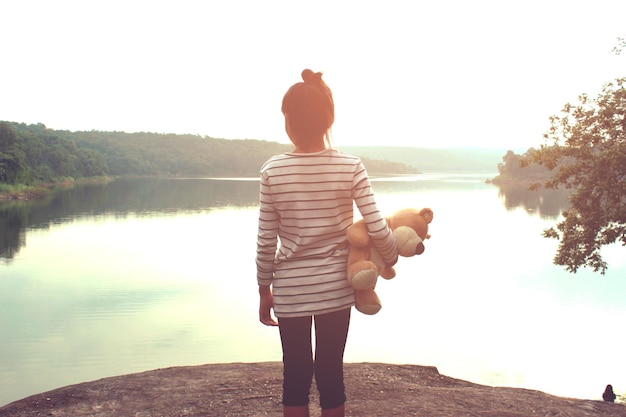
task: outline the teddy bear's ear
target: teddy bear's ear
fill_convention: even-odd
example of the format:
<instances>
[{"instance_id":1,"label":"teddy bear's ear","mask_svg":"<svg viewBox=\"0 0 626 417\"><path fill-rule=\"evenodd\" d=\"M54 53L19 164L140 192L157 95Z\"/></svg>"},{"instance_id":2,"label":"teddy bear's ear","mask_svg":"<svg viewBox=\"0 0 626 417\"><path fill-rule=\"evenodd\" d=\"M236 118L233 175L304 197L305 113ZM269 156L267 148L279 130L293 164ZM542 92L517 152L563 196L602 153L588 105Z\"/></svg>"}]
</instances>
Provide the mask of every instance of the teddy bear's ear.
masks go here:
<instances>
[{"instance_id":1,"label":"teddy bear's ear","mask_svg":"<svg viewBox=\"0 0 626 417\"><path fill-rule=\"evenodd\" d=\"M427 223L431 223L431 222L433 219L433 211L429 208L424 208L420 210L420 214L423 216Z\"/></svg>"}]
</instances>

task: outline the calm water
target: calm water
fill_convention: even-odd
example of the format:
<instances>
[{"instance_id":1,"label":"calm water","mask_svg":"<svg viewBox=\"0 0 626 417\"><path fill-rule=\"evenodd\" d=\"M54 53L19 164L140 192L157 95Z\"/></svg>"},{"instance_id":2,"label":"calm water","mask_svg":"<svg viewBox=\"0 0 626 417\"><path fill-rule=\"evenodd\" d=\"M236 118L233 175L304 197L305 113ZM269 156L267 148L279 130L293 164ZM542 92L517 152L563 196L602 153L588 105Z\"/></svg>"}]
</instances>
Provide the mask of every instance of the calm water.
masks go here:
<instances>
[{"instance_id":1,"label":"calm water","mask_svg":"<svg viewBox=\"0 0 626 417\"><path fill-rule=\"evenodd\" d=\"M177 180L127 180L67 190L42 203L0 204L0 405L43 391L90 380L165 367L224 362L280 361L281 355L277 330L258 324L254 255L256 235L258 182L254 180L181 179ZM585 271L572 275L551 264L557 242L541 237L542 230L555 223L566 202L562 195L500 190L483 182L493 174L461 175L428 175L373 182L381 209L388 213L404 207L431 207L436 215L424 255L400 259L395 280L379 282L378 289L384 308L377 316L365 316L355 311L346 353L347 362L389 362L436 366L442 374L483 384L525 387L564 396L598 399L608 382L620 393L626 392L626 364L623 353L626 317L626 267L623 247L612 247L604 252L610 268L605 277Z\"/></svg>"}]
</instances>

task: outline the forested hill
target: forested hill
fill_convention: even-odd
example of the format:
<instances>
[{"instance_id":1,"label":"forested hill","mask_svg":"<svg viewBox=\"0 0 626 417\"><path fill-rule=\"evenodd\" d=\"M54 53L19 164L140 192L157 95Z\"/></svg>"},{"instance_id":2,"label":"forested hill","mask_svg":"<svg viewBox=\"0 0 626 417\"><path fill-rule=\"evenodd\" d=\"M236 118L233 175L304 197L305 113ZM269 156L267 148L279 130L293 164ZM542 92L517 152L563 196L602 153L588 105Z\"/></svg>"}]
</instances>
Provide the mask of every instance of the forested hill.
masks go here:
<instances>
[{"instance_id":1,"label":"forested hill","mask_svg":"<svg viewBox=\"0 0 626 417\"><path fill-rule=\"evenodd\" d=\"M258 140L230 140L188 135L89 131L85 132L73 132L49 129L43 124L30 125L0 121L0 184L49 182L69 177L77 178L102 175L119 176L180 176L257 177L261 166L270 156L291 150L290 145ZM381 158L369 158L365 155L363 159L371 175L412 174L419 172L415 166Z\"/></svg>"},{"instance_id":2,"label":"forested hill","mask_svg":"<svg viewBox=\"0 0 626 417\"><path fill-rule=\"evenodd\" d=\"M417 168L422 172L478 172L493 173L497 172L498 164L502 162L503 156L507 153L507 149L460 148L428 148L393 146L345 146L336 145L338 149L363 157L383 159L403 163Z\"/></svg>"}]
</instances>

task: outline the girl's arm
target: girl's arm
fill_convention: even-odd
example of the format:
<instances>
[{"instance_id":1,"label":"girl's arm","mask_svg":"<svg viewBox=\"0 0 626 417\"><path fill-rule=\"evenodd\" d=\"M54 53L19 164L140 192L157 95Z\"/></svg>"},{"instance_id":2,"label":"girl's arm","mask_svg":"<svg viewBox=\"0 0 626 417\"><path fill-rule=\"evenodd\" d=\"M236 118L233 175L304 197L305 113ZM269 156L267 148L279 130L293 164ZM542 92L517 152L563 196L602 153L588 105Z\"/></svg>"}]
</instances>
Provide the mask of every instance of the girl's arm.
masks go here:
<instances>
[{"instance_id":1,"label":"girl's arm","mask_svg":"<svg viewBox=\"0 0 626 417\"><path fill-rule=\"evenodd\" d=\"M262 323L269 326L278 326L277 322L272 316L271 310L274 308L273 295L271 289L271 285L273 278L273 272L275 255L277 247L278 235L278 215L273 207L270 190L266 182L266 178L262 175L261 179L259 219L258 226L256 263L257 267L257 280L259 288L259 318Z\"/></svg>"},{"instance_id":2,"label":"girl's arm","mask_svg":"<svg viewBox=\"0 0 626 417\"><path fill-rule=\"evenodd\" d=\"M260 300L259 313L259 318L262 323L269 326L278 326L277 322L272 316L271 311L273 308L273 297L271 289L269 286L265 287L260 286L259 289Z\"/></svg>"},{"instance_id":3,"label":"girl's arm","mask_svg":"<svg viewBox=\"0 0 626 417\"><path fill-rule=\"evenodd\" d=\"M360 163L353 182L353 187L352 191L354 200L367 228L373 244L381 255L386 265L392 266L397 262L398 256L398 251L396 242L390 229L385 219L378 210L372 189L364 166Z\"/></svg>"},{"instance_id":4,"label":"girl's arm","mask_svg":"<svg viewBox=\"0 0 626 417\"><path fill-rule=\"evenodd\" d=\"M259 287L269 287L273 281L274 265L278 240L278 229L279 217L274 208L269 187L266 182L266 178L261 176L259 220L258 223L257 246L256 260L257 270L257 279Z\"/></svg>"}]
</instances>

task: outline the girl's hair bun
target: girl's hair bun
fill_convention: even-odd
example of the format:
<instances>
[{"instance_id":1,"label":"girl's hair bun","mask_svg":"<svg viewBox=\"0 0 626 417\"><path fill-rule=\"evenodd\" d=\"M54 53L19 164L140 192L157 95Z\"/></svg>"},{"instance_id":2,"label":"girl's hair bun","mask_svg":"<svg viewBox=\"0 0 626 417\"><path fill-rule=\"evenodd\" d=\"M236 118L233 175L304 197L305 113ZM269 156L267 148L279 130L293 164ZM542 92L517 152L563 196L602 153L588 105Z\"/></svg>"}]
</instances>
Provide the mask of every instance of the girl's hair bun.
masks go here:
<instances>
[{"instance_id":1,"label":"girl's hair bun","mask_svg":"<svg viewBox=\"0 0 626 417\"><path fill-rule=\"evenodd\" d=\"M322 74L323 73L319 72L314 73L313 71L309 69L304 69L301 74L302 78L305 83L318 84L322 83Z\"/></svg>"}]
</instances>

